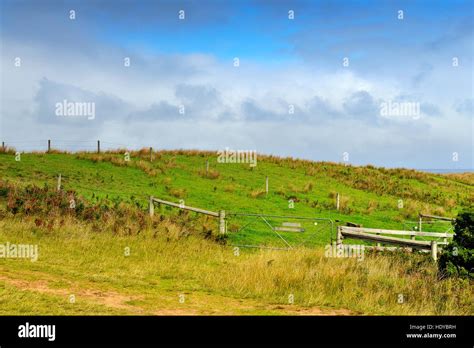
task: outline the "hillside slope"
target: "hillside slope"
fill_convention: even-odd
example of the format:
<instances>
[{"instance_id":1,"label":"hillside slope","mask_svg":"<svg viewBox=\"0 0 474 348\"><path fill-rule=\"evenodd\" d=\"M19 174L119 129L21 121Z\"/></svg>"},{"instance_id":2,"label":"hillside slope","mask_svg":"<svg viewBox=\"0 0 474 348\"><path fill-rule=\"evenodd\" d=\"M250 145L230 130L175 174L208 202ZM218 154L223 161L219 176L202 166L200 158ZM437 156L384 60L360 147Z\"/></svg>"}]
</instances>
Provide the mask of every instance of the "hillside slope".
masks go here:
<instances>
[{"instance_id":1,"label":"hillside slope","mask_svg":"<svg viewBox=\"0 0 474 348\"><path fill-rule=\"evenodd\" d=\"M461 176L429 174L412 170L376 168L372 166L358 167L326 162L314 162L267 156L259 156L256 168L242 163L218 163L216 154L212 152L192 151L165 151L155 152L151 161L148 150L130 151L124 149L100 154L88 153L23 153L19 162L15 160L14 153L10 152L0 156L0 169L4 180L22 185L32 183L42 187L45 183L54 188L60 173L64 189L73 190L92 202L105 198L111 201L124 201L145 209L150 196L216 211L223 209L228 212L253 213L314 218L328 218L334 221L358 223L366 227L396 229L413 229L419 212L452 217L461 209L472 206L474 199L473 173ZM228 228L230 232L237 231L246 223L245 218L229 216ZM316 236L316 244L326 244L330 239L331 229L321 227ZM435 224L427 227L433 231L447 229L446 224ZM261 238L252 234L246 236L246 242L261 242ZM336 193L340 194L340 209L336 210ZM265 193L266 176L269 183L269 194ZM210 167L206 173L206 161Z\"/></svg>"},{"instance_id":2,"label":"hillside slope","mask_svg":"<svg viewBox=\"0 0 474 348\"><path fill-rule=\"evenodd\" d=\"M409 228L419 211L450 216L472 204L473 188L469 176L451 177L407 171L261 157L255 169L243 164L219 164L213 152L175 151L155 153L151 163L148 151L130 152L130 161L125 161L124 149L113 153L93 154L41 153L21 154L21 161L15 161L15 153L9 152L0 155L0 242L37 246L39 254L35 262L27 258L0 257L0 314L17 315L33 314L86 315L96 314L171 315L198 314L332 315L363 314L407 315L416 314L473 315L472 283L463 279L439 279L436 265L428 255L397 253L367 253L361 258L328 257L323 247L330 241L331 231L323 220L311 220L304 228L315 229L311 247L286 251L229 247L229 244L267 244L276 234L265 225L300 220L294 219L234 215L230 212L262 213L275 215L328 218L334 221L360 223L367 227ZM227 238L220 238L214 218L203 217L174 208L158 210L151 219L146 208L150 195L215 211L225 209L229 217ZM335 208L335 194L340 193L340 211ZM281 232L289 243L294 232ZM269 195L265 194L265 177L269 177ZM62 190L58 192L55 187L60 173ZM447 229L446 223L428 228ZM294 208L289 207L289 199L294 200ZM210 162L206 175L206 161ZM69 204L74 199L74 210Z\"/></svg>"}]
</instances>

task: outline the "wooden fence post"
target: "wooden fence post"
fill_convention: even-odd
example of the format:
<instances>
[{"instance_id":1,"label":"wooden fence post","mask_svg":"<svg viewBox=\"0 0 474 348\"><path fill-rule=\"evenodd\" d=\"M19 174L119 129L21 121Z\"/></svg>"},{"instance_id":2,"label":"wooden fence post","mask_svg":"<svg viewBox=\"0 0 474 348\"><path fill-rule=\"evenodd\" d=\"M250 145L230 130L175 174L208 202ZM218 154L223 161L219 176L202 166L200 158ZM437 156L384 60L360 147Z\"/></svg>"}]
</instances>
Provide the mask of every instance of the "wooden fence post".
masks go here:
<instances>
[{"instance_id":1,"label":"wooden fence post","mask_svg":"<svg viewBox=\"0 0 474 348\"><path fill-rule=\"evenodd\" d=\"M266 182L265 186L266 190L266 195L268 195L269 189L269 179L267 175L266 178Z\"/></svg>"},{"instance_id":2,"label":"wooden fence post","mask_svg":"<svg viewBox=\"0 0 474 348\"><path fill-rule=\"evenodd\" d=\"M421 232L422 230L422 216L419 216L419 224L418 228L419 226L418 231Z\"/></svg>"},{"instance_id":3,"label":"wooden fence post","mask_svg":"<svg viewBox=\"0 0 474 348\"><path fill-rule=\"evenodd\" d=\"M149 213L150 217L153 217L154 215L154 207L153 196L150 196L149 201Z\"/></svg>"},{"instance_id":4,"label":"wooden fence post","mask_svg":"<svg viewBox=\"0 0 474 348\"><path fill-rule=\"evenodd\" d=\"M154 161L153 160L153 149L154 148L150 147L150 162Z\"/></svg>"},{"instance_id":5,"label":"wooden fence post","mask_svg":"<svg viewBox=\"0 0 474 348\"><path fill-rule=\"evenodd\" d=\"M52 140L48 139L48 154L51 150L51 141Z\"/></svg>"},{"instance_id":6,"label":"wooden fence post","mask_svg":"<svg viewBox=\"0 0 474 348\"><path fill-rule=\"evenodd\" d=\"M340 196L338 192L336 195L336 209L339 210L340 206Z\"/></svg>"},{"instance_id":7,"label":"wooden fence post","mask_svg":"<svg viewBox=\"0 0 474 348\"><path fill-rule=\"evenodd\" d=\"M219 232L220 234L224 234L226 233L225 218L225 210L220 210L219 213Z\"/></svg>"},{"instance_id":8,"label":"wooden fence post","mask_svg":"<svg viewBox=\"0 0 474 348\"><path fill-rule=\"evenodd\" d=\"M100 153L100 140L97 140L97 153Z\"/></svg>"},{"instance_id":9,"label":"wooden fence post","mask_svg":"<svg viewBox=\"0 0 474 348\"><path fill-rule=\"evenodd\" d=\"M206 160L206 178L208 176L209 168L209 160Z\"/></svg>"},{"instance_id":10,"label":"wooden fence post","mask_svg":"<svg viewBox=\"0 0 474 348\"><path fill-rule=\"evenodd\" d=\"M437 242L435 241L431 241L431 255L434 261L437 261Z\"/></svg>"},{"instance_id":11,"label":"wooden fence post","mask_svg":"<svg viewBox=\"0 0 474 348\"><path fill-rule=\"evenodd\" d=\"M59 174L57 184L57 191L60 191L61 189L61 174Z\"/></svg>"},{"instance_id":12,"label":"wooden fence post","mask_svg":"<svg viewBox=\"0 0 474 348\"><path fill-rule=\"evenodd\" d=\"M341 230L341 226L338 226L337 229L337 235L336 244L337 246L342 245L343 236L342 235Z\"/></svg>"},{"instance_id":13,"label":"wooden fence post","mask_svg":"<svg viewBox=\"0 0 474 348\"><path fill-rule=\"evenodd\" d=\"M5 151L5 143L6 142L2 141L2 150Z\"/></svg>"}]
</instances>

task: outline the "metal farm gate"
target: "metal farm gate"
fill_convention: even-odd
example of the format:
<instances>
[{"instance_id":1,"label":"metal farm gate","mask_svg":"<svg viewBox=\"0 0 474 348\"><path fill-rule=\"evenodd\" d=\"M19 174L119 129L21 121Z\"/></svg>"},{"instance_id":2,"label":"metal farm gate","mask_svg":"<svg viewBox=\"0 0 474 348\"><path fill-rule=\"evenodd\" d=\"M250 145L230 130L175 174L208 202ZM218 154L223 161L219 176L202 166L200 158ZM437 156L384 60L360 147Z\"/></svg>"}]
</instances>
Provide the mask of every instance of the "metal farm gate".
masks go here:
<instances>
[{"instance_id":1,"label":"metal farm gate","mask_svg":"<svg viewBox=\"0 0 474 348\"><path fill-rule=\"evenodd\" d=\"M231 244L236 247L265 248L284 250L302 247L314 247L335 238L334 222L330 219L326 218L321 218L297 216L288 216L248 213L227 212L223 210L216 212L194 207L184 205L156 198L152 196L149 199L149 212L150 216L154 216L155 204L177 208L214 217L218 219L218 229L220 234L227 235Z\"/></svg>"},{"instance_id":2,"label":"metal farm gate","mask_svg":"<svg viewBox=\"0 0 474 348\"><path fill-rule=\"evenodd\" d=\"M238 247L261 248L265 248L285 250L302 247L313 247L318 244L321 244L323 239L326 242L334 237L334 224L332 220L325 218L316 218L297 216L286 216L248 213L234 213L228 212L226 215L226 231L232 245Z\"/></svg>"}]
</instances>

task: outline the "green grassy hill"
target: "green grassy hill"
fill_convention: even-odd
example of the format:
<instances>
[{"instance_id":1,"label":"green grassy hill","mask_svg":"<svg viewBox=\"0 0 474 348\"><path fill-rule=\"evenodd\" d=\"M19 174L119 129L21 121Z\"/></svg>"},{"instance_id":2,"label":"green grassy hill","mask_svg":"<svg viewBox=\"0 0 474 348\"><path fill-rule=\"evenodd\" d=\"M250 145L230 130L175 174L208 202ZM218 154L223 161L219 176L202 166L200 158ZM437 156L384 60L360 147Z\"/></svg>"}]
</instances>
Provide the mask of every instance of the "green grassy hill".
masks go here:
<instances>
[{"instance_id":1,"label":"green grassy hill","mask_svg":"<svg viewBox=\"0 0 474 348\"><path fill-rule=\"evenodd\" d=\"M216 154L211 152L185 151L155 151L152 162L146 149L129 153L129 162L125 157L126 149L100 154L86 153L73 154L61 153L24 153L18 162L12 152L0 156L0 169L4 180L21 185L30 184L56 186L57 176L61 173L63 189L72 190L92 202L104 199L113 202L123 201L140 207L145 210L150 196L216 211L223 209L228 213L228 227L230 239L237 243L250 244L265 244L266 239L276 239L275 234L265 227L266 222L253 217L233 216L229 213L234 212L330 219L339 223L352 222L367 227L393 229L414 229L419 212L452 217L461 209L472 205L474 201L474 186L471 175L457 176L430 174L412 170L376 168L372 166L358 167L326 162L314 162L267 156L259 156L257 167L251 167L247 164L227 163L218 163ZM330 241L331 230L326 222L321 221L311 237L313 243L322 245ZM426 226L426 230L439 231L447 228L446 223ZM267 221L272 225L294 220L277 218ZM313 221L300 221L305 229L310 230ZM340 209L336 210L336 193L340 194ZM266 176L269 180L269 194L265 193ZM287 232L285 238L291 239L296 234ZM206 161L209 161L209 169L206 175ZM174 214L173 209L165 210L170 214ZM295 203L291 208L290 199Z\"/></svg>"},{"instance_id":2,"label":"green grassy hill","mask_svg":"<svg viewBox=\"0 0 474 348\"><path fill-rule=\"evenodd\" d=\"M363 259L327 257L322 247L330 242L331 231L323 220L309 220L301 224L307 231L299 235L310 239L309 248L298 248L288 251L229 248L229 244L244 244L281 246L282 240L266 225L279 226L284 222L301 221L290 217L327 218L339 224L350 222L369 227L401 229L412 228L419 212L455 217L459 210L472 206L474 189L473 175L436 175L407 170L349 166L260 156L256 168L243 164L217 164L215 153L192 151L163 151L155 154L152 162L147 150L130 152L130 161L124 161L124 150L106 153L23 153L17 162L13 150L0 154L0 243L38 245L38 261L0 257L0 314L70 314L134 314L171 315L194 314L330 314L334 315L361 314L450 314L473 315L472 282L462 279L438 279L436 265L427 255L398 253L367 253ZM147 216L149 195L214 211L225 209L228 215L228 237L220 239L215 218L201 216L174 208L156 209L154 218ZM279 232L294 246L301 242L295 232ZM290 216L282 218L231 215L232 212ZM56 193L57 177L62 176L62 190ZM335 194L340 193L340 211L335 208ZM429 226L433 230L446 230L447 224ZM269 177L269 195L265 193L265 177ZM294 208L289 207L289 200L294 200Z\"/></svg>"}]
</instances>

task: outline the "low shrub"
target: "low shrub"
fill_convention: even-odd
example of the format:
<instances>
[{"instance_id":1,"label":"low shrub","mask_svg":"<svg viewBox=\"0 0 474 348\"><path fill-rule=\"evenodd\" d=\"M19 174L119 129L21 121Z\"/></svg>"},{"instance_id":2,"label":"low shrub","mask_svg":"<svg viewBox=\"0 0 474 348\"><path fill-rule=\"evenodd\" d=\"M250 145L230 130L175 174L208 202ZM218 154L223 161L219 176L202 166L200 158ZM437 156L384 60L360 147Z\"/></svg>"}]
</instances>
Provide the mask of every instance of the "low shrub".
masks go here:
<instances>
[{"instance_id":1,"label":"low shrub","mask_svg":"<svg viewBox=\"0 0 474 348\"><path fill-rule=\"evenodd\" d=\"M474 211L464 211L459 214L454 222L453 221L455 235L452 242L444 249L438 264L440 277L455 276L465 278L474 279Z\"/></svg>"}]
</instances>

